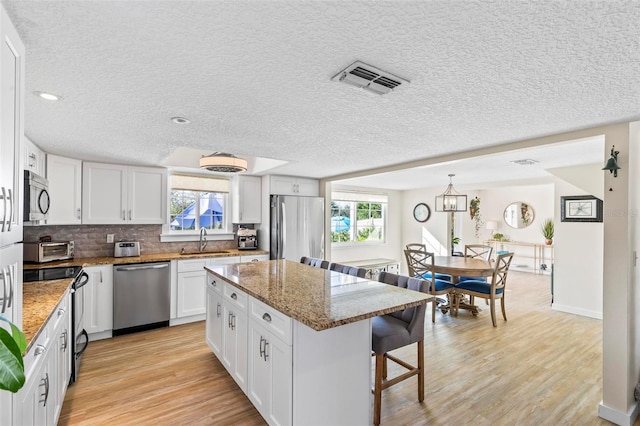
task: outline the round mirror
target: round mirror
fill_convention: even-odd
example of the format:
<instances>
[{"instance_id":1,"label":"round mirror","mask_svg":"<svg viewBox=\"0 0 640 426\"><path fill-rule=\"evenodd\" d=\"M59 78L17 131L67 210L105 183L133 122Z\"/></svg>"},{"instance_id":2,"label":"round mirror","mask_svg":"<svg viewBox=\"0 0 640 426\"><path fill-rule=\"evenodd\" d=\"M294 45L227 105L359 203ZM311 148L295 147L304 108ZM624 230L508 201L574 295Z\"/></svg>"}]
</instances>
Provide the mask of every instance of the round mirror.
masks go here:
<instances>
[{"instance_id":1,"label":"round mirror","mask_svg":"<svg viewBox=\"0 0 640 426\"><path fill-rule=\"evenodd\" d=\"M516 202L507 206L504 212L504 220L506 224L513 228L520 229L525 228L533 222L534 218L534 210L529 204L522 202Z\"/></svg>"}]
</instances>

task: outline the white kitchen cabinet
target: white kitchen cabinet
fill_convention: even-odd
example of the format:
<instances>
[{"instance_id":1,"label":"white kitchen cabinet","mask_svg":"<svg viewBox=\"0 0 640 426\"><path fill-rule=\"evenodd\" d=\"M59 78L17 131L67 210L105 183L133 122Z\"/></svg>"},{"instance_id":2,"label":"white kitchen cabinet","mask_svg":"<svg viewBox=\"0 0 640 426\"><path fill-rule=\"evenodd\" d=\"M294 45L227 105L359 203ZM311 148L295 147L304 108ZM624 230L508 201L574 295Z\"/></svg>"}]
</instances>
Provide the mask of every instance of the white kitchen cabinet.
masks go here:
<instances>
[{"instance_id":1,"label":"white kitchen cabinet","mask_svg":"<svg viewBox=\"0 0 640 426\"><path fill-rule=\"evenodd\" d=\"M248 372L247 395L266 421L272 425L287 425L292 423L292 371L291 319L255 299L250 298L248 356Z\"/></svg>"},{"instance_id":2,"label":"white kitchen cabinet","mask_svg":"<svg viewBox=\"0 0 640 426\"><path fill-rule=\"evenodd\" d=\"M319 196L319 180L314 179L286 176L280 176L272 175L270 178L270 194L287 195L310 196Z\"/></svg>"},{"instance_id":3,"label":"white kitchen cabinet","mask_svg":"<svg viewBox=\"0 0 640 426\"><path fill-rule=\"evenodd\" d=\"M82 191L82 161L75 159L48 154L46 160L47 177L49 184L49 192L51 201L47 223L49 225L63 225L80 224L82 219L81 211L82 205L81 201Z\"/></svg>"},{"instance_id":4,"label":"white kitchen cabinet","mask_svg":"<svg viewBox=\"0 0 640 426\"><path fill-rule=\"evenodd\" d=\"M177 278L176 311L176 318L181 318L192 317L193 321L203 320L206 312L206 301L207 273L204 269L205 265L221 265L234 263L238 263L240 259L237 255L232 257L221 257L198 259L192 259L178 260L177 265L178 271Z\"/></svg>"},{"instance_id":5,"label":"white kitchen cabinet","mask_svg":"<svg viewBox=\"0 0 640 426\"><path fill-rule=\"evenodd\" d=\"M51 426L56 425L64 399L71 371L70 338L69 334L71 328L70 293L67 292L43 327L39 335L29 351L25 356L25 371L26 379L24 387L14 396L14 424L24 426Z\"/></svg>"},{"instance_id":6,"label":"white kitchen cabinet","mask_svg":"<svg viewBox=\"0 0 640 426\"><path fill-rule=\"evenodd\" d=\"M163 224L166 220L167 174L166 169L158 168L137 167L85 162L83 166L82 205L82 224Z\"/></svg>"},{"instance_id":7,"label":"white kitchen cabinet","mask_svg":"<svg viewBox=\"0 0 640 426\"><path fill-rule=\"evenodd\" d=\"M223 287L223 319L224 323L223 332L222 355L221 362L241 389L246 393L247 387L247 371L248 367L247 360L247 311L248 295L236 288L230 285L225 283Z\"/></svg>"},{"instance_id":8,"label":"white kitchen cabinet","mask_svg":"<svg viewBox=\"0 0 640 426\"><path fill-rule=\"evenodd\" d=\"M24 170L29 170L36 174L44 177L46 174L46 162L45 158L47 154L43 151L29 139L25 136L23 140L22 149L23 147L23 160Z\"/></svg>"},{"instance_id":9,"label":"white kitchen cabinet","mask_svg":"<svg viewBox=\"0 0 640 426\"><path fill-rule=\"evenodd\" d=\"M60 323L56 328L55 339L52 343L52 349L56 351L56 359L54 363L56 369L55 398L54 419L59 419L67 388L71 375L71 352L73 347L71 343L71 325L70 305L66 309L58 308L56 314Z\"/></svg>"},{"instance_id":10,"label":"white kitchen cabinet","mask_svg":"<svg viewBox=\"0 0 640 426\"><path fill-rule=\"evenodd\" d=\"M255 224L261 222L261 215L262 181L261 177L253 176L237 175L231 180L232 212L232 222L239 224Z\"/></svg>"},{"instance_id":11,"label":"white kitchen cabinet","mask_svg":"<svg viewBox=\"0 0 640 426\"><path fill-rule=\"evenodd\" d=\"M222 300L222 282L213 277L207 285L206 330L206 340L208 345L211 349L218 359L222 359L222 354L223 332L224 322Z\"/></svg>"},{"instance_id":12,"label":"white kitchen cabinet","mask_svg":"<svg viewBox=\"0 0 640 426\"><path fill-rule=\"evenodd\" d=\"M242 253L240 257L240 262L254 262L261 261L270 260L270 255L268 254L258 254L254 255Z\"/></svg>"},{"instance_id":13,"label":"white kitchen cabinet","mask_svg":"<svg viewBox=\"0 0 640 426\"><path fill-rule=\"evenodd\" d=\"M0 181L0 247L22 241L22 214L23 208L19 189L23 187L23 179L21 163L21 145L24 132L24 72L25 66L24 47L5 11L3 6L0 11Z\"/></svg>"},{"instance_id":14,"label":"white kitchen cabinet","mask_svg":"<svg viewBox=\"0 0 640 426\"><path fill-rule=\"evenodd\" d=\"M83 270L88 274L89 278L84 287L84 293L85 309L83 319L84 323L83 326L89 335L90 340L96 340L111 337L111 332L113 328L113 264L105 265L84 267Z\"/></svg>"}]
</instances>

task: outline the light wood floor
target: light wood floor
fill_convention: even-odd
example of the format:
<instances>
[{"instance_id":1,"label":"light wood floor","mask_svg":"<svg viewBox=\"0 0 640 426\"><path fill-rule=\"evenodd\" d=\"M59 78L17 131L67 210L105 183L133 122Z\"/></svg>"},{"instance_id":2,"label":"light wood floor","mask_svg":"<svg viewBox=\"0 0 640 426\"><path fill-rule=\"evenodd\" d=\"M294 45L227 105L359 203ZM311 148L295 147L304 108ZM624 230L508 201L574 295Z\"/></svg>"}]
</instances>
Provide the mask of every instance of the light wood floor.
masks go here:
<instances>
[{"instance_id":1,"label":"light wood floor","mask_svg":"<svg viewBox=\"0 0 640 426\"><path fill-rule=\"evenodd\" d=\"M483 300L477 300L483 311L476 317L462 310L457 318L437 312L436 324L431 324L430 309L427 309L425 351L426 365L425 400L421 405L417 400L416 379L410 379L384 391L382 405L382 425L606 425L610 423L597 418L597 408L602 396L601 321L553 311L550 307L549 277L511 271L506 296L508 322L504 322L498 308L498 328L492 327L489 311ZM79 381L68 389L59 425L257 425L265 423L208 348L204 340L204 322L130 335L91 343L85 354ZM415 348L396 350L396 355L415 363ZM390 376L396 372L389 363Z\"/></svg>"}]
</instances>

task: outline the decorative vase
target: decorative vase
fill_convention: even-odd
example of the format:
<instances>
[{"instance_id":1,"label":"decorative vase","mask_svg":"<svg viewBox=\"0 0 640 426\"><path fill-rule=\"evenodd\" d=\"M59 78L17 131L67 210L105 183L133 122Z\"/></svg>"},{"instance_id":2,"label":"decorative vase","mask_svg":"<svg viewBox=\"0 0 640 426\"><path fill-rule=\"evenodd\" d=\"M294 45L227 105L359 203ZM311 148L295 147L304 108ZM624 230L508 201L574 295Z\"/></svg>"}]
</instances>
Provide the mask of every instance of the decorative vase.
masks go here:
<instances>
[{"instance_id":1,"label":"decorative vase","mask_svg":"<svg viewBox=\"0 0 640 426\"><path fill-rule=\"evenodd\" d=\"M553 242L553 240L551 239L546 239L545 242L546 245L551 245Z\"/></svg>"}]
</instances>

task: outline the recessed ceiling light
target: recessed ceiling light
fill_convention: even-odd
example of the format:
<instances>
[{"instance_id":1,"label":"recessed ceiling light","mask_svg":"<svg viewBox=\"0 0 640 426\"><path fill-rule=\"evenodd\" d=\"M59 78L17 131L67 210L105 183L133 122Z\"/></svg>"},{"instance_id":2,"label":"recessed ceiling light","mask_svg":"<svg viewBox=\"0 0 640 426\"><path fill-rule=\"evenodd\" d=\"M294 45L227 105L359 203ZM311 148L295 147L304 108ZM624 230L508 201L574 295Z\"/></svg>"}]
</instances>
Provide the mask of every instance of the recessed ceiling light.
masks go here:
<instances>
[{"instance_id":1,"label":"recessed ceiling light","mask_svg":"<svg viewBox=\"0 0 640 426\"><path fill-rule=\"evenodd\" d=\"M174 123L181 124L186 124L190 123L190 120L186 118L182 117L172 117L171 119Z\"/></svg>"},{"instance_id":2,"label":"recessed ceiling light","mask_svg":"<svg viewBox=\"0 0 640 426\"><path fill-rule=\"evenodd\" d=\"M523 159L519 160L514 160L510 161L510 162L521 165L532 165L538 163L538 161L537 160L529 159Z\"/></svg>"},{"instance_id":3,"label":"recessed ceiling light","mask_svg":"<svg viewBox=\"0 0 640 426\"><path fill-rule=\"evenodd\" d=\"M52 101L57 101L62 99L62 97L51 93L38 91L35 91L34 94L44 99Z\"/></svg>"}]
</instances>

